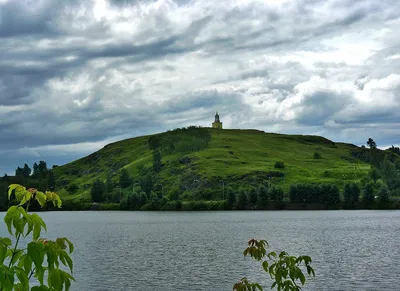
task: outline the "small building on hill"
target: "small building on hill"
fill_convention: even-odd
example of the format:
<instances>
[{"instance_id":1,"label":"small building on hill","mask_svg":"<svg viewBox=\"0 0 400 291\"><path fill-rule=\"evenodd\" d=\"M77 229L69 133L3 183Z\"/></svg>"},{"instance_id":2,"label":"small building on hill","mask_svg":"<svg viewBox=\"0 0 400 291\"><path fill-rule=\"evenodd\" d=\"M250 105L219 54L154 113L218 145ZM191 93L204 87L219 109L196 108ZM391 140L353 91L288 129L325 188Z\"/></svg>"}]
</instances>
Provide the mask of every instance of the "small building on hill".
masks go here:
<instances>
[{"instance_id":1,"label":"small building on hill","mask_svg":"<svg viewBox=\"0 0 400 291\"><path fill-rule=\"evenodd\" d=\"M220 122L220 118L218 112L216 112L215 119L215 120L212 124L212 128L221 129L222 129L222 122Z\"/></svg>"}]
</instances>

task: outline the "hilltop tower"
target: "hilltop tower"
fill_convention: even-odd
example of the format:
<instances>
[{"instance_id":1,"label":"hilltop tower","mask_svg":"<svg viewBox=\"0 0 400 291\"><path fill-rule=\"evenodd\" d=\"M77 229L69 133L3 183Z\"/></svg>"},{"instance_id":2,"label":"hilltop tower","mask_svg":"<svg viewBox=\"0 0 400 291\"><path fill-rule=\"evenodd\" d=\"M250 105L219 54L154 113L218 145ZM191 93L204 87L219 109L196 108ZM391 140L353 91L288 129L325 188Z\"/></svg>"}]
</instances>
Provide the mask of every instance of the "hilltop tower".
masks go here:
<instances>
[{"instance_id":1,"label":"hilltop tower","mask_svg":"<svg viewBox=\"0 0 400 291\"><path fill-rule=\"evenodd\" d=\"M216 112L215 119L215 120L212 124L212 128L221 129L222 129L222 122L220 122L220 118L219 117L218 112Z\"/></svg>"}]
</instances>

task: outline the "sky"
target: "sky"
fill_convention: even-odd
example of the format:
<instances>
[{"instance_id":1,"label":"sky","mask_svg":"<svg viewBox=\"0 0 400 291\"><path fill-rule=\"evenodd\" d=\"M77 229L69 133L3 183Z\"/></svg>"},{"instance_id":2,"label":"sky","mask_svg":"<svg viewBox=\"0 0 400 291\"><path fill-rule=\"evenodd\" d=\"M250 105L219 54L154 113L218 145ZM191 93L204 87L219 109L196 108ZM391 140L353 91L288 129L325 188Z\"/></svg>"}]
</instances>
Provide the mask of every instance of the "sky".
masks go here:
<instances>
[{"instance_id":1,"label":"sky","mask_svg":"<svg viewBox=\"0 0 400 291\"><path fill-rule=\"evenodd\" d=\"M210 126L217 110L225 128L257 129L269 132L322 135L332 140L362 145L371 136L381 148L400 144L400 0L318 0L213 1L163 0L159 1L97 0L52 0L0 0L0 173L12 174L17 166L41 160L47 161L48 166L64 164L91 153L114 141L191 125Z\"/></svg>"}]
</instances>

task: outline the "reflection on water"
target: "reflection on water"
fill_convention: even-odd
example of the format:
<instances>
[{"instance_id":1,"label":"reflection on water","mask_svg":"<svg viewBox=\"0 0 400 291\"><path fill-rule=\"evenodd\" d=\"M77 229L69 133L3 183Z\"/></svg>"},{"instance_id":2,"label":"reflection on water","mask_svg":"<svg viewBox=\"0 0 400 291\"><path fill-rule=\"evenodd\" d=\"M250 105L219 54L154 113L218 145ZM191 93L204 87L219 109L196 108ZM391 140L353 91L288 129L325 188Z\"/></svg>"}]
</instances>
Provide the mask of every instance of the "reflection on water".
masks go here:
<instances>
[{"instance_id":1,"label":"reflection on water","mask_svg":"<svg viewBox=\"0 0 400 291\"><path fill-rule=\"evenodd\" d=\"M313 258L316 276L303 290L399 290L400 282L400 211L296 211L254 212L53 212L41 213L48 226L49 237L66 236L75 243L74 263L76 283L71 286L73 290L232 290L232 285L244 276L264 283L268 291L270 283L258 263L243 257L242 253L248 239L253 237L267 239L272 250L285 250L296 255L307 254ZM6 231L2 226L0 236L4 236Z\"/></svg>"}]
</instances>

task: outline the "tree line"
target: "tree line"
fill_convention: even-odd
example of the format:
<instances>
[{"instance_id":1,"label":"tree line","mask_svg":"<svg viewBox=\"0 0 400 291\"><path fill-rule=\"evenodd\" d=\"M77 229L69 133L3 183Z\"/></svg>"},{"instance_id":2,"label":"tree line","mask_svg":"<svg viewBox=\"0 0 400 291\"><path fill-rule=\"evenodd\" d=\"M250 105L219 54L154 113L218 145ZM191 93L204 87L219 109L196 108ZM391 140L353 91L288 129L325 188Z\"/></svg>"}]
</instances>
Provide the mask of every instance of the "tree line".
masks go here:
<instances>
[{"instance_id":1,"label":"tree line","mask_svg":"<svg viewBox=\"0 0 400 291\"><path fill-rule=\"evenodd\" d=\"M7 189L8 185L13 184L20 184L25 185L29 188L35 188L41 191L51 190L54 191L56 187L56 178L52 169L49 169L45 161L42 160L34 163L32 168L25 163L23 167L18 166L15 171L15 176L8 176L6 173L0 180L0 210L6 210L8 206L12 204L14 201L8 202L7 195L8 191ZM53 166L54 168L58 166Z\"/></svg>"}]
</instances>

